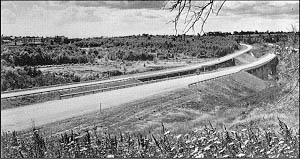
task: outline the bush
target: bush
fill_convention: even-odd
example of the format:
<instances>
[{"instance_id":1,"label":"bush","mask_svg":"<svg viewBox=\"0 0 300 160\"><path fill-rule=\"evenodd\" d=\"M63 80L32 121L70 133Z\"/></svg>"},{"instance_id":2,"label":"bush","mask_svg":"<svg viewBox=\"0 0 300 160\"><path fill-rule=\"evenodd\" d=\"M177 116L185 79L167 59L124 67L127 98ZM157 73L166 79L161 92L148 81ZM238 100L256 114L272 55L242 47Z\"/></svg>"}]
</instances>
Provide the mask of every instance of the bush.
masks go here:
<instances>
[{"instance_id":1,"label":"bush","mask_svg":"<svg viewBox=\"0 0 300 160\"><path fill-rule=\"evenodd\" d=\"M271 130L261 130L253 128L246 128L240 131L217 131L213 126L200 128L184 135L180 134L176 135L165 129L162 123L162 129L160 134L151 134L145 135L141 134L117 133L113 134L104 129L98 129L95 127L91 130L86 130L80 133L74 133L73 130L64 133L58 136L48 137L47 141L39 135L37 130L34 130L32 136L22 138L17 136L16 132L8 133L2 133L1 138L1 158L299 158L299 132L295 134L283 122L279 120L279 124L281 128L280 134L276 134L276 132Z\"/></svg>"}]
</instances>

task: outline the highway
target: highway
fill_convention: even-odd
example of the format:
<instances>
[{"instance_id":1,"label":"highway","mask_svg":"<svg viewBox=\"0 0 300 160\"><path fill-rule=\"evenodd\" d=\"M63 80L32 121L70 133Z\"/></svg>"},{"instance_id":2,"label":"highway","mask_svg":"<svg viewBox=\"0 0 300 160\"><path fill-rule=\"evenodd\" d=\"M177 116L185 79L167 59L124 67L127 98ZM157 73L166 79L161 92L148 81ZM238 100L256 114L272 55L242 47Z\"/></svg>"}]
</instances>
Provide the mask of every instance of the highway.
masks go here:
<instances>
[{"instance_id":1,"label":"highway","mask_svg":"<svg viewBox=\"0 0 300 160\"><path fill-rule=\"evenodd\" d=\"M32 94L46 92L64 89L75 87L79 87L81 86L97 84L115 81L126 80L124 79L134 78L145 77L164 74L177 72L195 69L205 66L209 66L221 63L227 61L247 52L252 49L252 45L242 44L241 45L247 47L244 49L240 50L233 53L217 59L193 65L186 66L168 70L164 70L153 73L144 74L141 76L137 76L122 78L117 79L107 80L92 82L75 84L62 86L53 87L45 88L30 90L21 91L17 92L1 93L1 99L10 97L19 96L30 94Z\"/></svg>"},{"instance_id":2,"label":"highway","mask_svg":"<svg viewBox=\"0 0 300 160\"><path fill-rule=\"evenodd\" d=\"M14 130L20 130L32 127L32 121L34 121L36 126L45 124L73 117L82 115L86 113L99 111L100 102L103 109L113 107L157 94L181 88L187 88L189 84L190 84L215 78L228 75L262 65L267 63L277 56L274 54L267 54L254 62L238 66L219 69L215 72L201 74L182 78L174 79L132 87L93 94L84 96L67 99L50 101L42 103L4 110L1 111L1 128L3 131Z\"/></svg>"}]
</instances>

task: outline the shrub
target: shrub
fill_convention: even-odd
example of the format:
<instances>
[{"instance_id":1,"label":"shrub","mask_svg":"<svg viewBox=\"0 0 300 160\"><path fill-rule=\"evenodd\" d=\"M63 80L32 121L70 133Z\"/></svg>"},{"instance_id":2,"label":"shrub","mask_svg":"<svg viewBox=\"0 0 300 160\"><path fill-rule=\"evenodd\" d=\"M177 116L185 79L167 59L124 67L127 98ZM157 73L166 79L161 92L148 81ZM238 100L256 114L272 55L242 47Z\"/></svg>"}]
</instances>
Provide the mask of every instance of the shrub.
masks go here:
<instances>
[{"instance_id":1,"label":"shrub","mask_svg":"<svg viewBox=\"0 0 300 160\"><path fill-rule=\"evenodd\" d=\"M217 131L212 125L197 129L185 135L181 134L177 135L173 134L162 125L161 133L157 134L150 134L144 135L139 133L135 134L123 133L111 133L106 129L99 129L96 127L90 130L85 130L75 134L73 130L64 133L58 136L53 136L46 139L41 137L36 129L34 130L31 137L25 137L21 138L17 136L16 132L8 133L2 133L1 138L1 158L107 158L111 157L116 158L299 158L299 133L294 133L287 127L285 123L279 120L279 124L281 127L281 131L279 135L275 131L269 130L263 130L252 128L246 128L239 131L229 131L227 130Z\"/></svg>"}]
</instances>

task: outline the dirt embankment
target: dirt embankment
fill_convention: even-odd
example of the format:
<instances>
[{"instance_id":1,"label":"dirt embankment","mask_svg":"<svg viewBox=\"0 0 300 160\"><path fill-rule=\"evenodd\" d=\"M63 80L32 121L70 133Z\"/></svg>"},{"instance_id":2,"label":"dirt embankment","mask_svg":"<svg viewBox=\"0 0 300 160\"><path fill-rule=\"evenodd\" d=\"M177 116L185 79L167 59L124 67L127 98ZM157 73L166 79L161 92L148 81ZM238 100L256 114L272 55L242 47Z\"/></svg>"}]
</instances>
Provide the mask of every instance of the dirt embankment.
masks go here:
<instances>
[{"instance_id":1,"label":"dirt embankment","mask_svg":"<svg viewBox=\"0 0 300 160\"><path fill-rule=\"evenodd\" d=\"M262 80L252 75L245 72L241 72L233 75L202 83L190 88L181 89L143 99L113 108L104 110L101 114L98 112L91 113L42 126L43 130L47 133L54 133L64 131L70 129L82 129L88 127L98 126L107 128L111 131L116 131L121 130L124 132L152 132L159 129L162 122L167 127L175 132L182 133L205 124L210 120L217 128L223 128L225 124L229 128L235 128L243 125L249 125L243 122L254 109L277 98L280 88L275 86L275 87L268 88L269 83Z\"/></svg>"}]
</instances>

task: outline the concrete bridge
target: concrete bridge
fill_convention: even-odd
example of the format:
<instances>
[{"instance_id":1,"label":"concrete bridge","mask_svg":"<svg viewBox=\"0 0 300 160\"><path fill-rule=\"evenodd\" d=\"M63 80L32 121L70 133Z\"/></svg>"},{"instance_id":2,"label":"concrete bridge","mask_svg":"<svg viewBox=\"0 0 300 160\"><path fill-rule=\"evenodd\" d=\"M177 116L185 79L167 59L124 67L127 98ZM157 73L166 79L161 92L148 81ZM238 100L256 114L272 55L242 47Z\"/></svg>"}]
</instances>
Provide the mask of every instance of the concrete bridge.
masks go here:
<instances>
[{"instance_id":1,"label":"concrete bridge","mask_svg":"<svg viewBox=\"0 0 300 160\"><path fill-rule=\"evenodd\" d=\"M277 73L276 67L277 67L279 61L277 56L276 58L275 56L275 58L268 62L264 63L263 63L260 65L253 67L247 69L247 72L256 76L264 80L268 80L268 75L276 75Z\"/></svg>"},{"instance_id":2,"label":"concrete bridge","mask_svg":"<svg viewBox=\"0 0 300 160\"><path fill-rule=\"evenodd\" d=\"M225 68L218 71L213 75L209 78L205 80L200 81L189 84L189 87L197 84L216 79L222 77L227 76L232 74L237 73L241 71L246 71L264 80L267 80L269 74L274 75L276 74L276 67L278 63L278 59L276 55L271 53L272 54L267 54L261 57L256 61L248 64L246 64L230 67ZM202 74L205 75L205 74L206 73Z\"/></svg>"}]
</instances>

